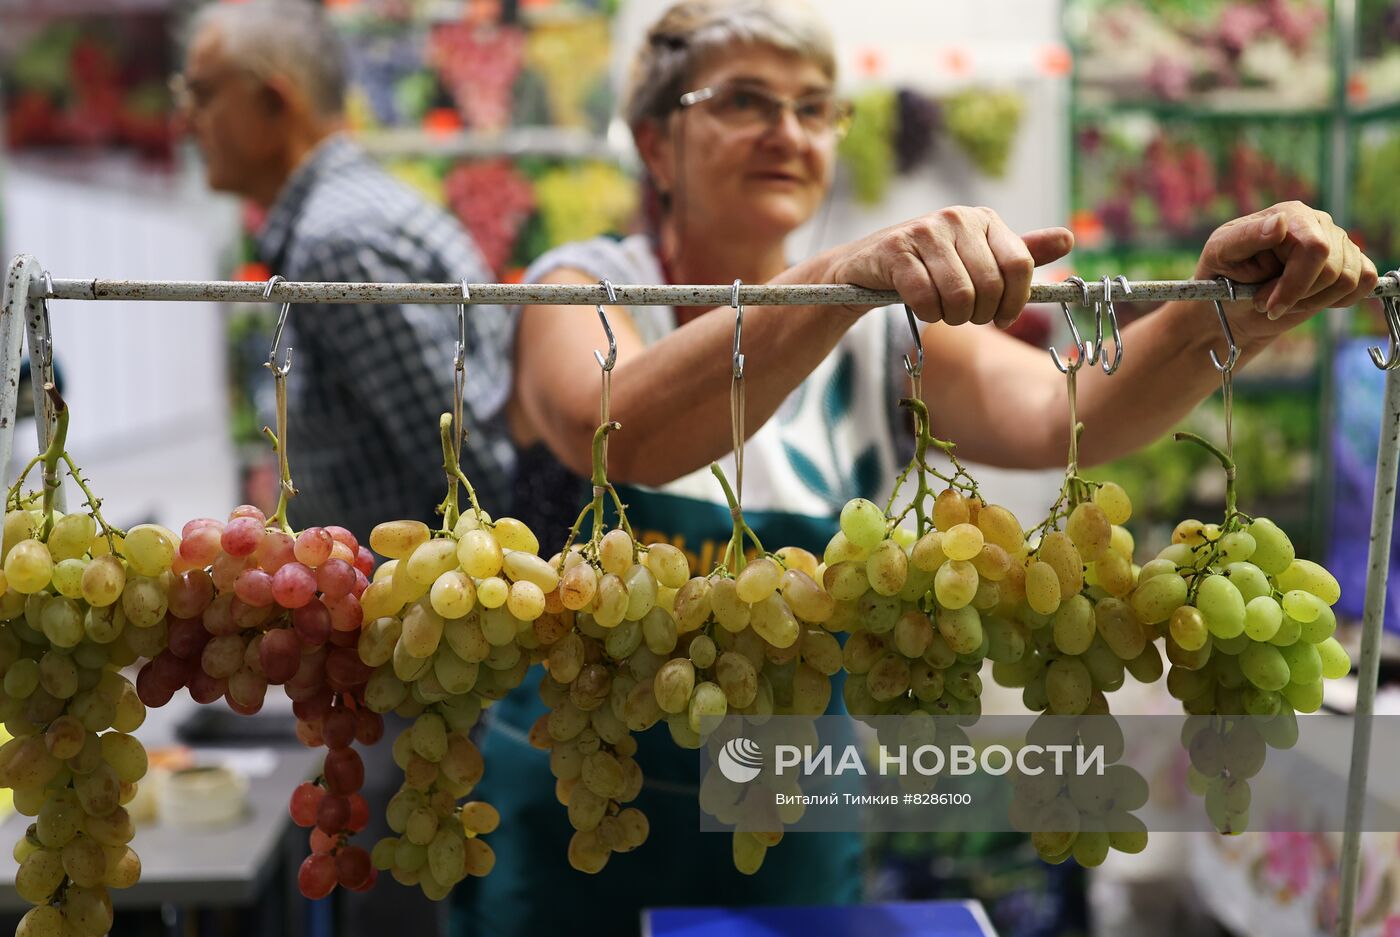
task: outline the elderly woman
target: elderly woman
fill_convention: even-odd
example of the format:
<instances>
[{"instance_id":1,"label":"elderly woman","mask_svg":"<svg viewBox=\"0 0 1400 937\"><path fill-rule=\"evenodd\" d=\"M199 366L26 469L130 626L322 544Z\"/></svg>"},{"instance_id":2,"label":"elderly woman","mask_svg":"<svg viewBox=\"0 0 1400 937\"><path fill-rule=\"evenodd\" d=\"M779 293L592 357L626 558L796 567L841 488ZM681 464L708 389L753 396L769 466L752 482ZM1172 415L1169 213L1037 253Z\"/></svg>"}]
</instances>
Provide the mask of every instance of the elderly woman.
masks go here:
<instances>
[{"instance_id":1,"label":"elderly woman","mask_svg":"<svg viewBox=\"0 0 1400 937\"><path fill-rule=\"evenodd\" d=\"M624 109L645 167L655 224L649 234L563 246L535 262L528 277L542 283L806 283L845 283L896 291L923 322L924 392L938 435L954 440L967 458L1010 468L1061 465L1068 442L1065 382L1044 353L1001 334L1027 303L1034 268L1068 254L1073 236L1061 227L1016 235L988 208L945 208L793 264L786 238L816 212L831 187L836 144L849 114L836 94L832 38L804 7L770 0L683 0L651 27L635 63ZM733 872L727 836L698 834L695 753L677 749L661 727L642 735L638 759L648 779L638 802L652 822L650 841L589 879L565 862L569 830L544 754L527 746L524 733L543 710L533 681L499 704L485 743L488 772L480 793L502 809L494 874L458 889L455 933L489 935L635 933L642 905L841 902L859 896L858 844L844 836L794 836L773 850L752 879ZM904 437L895 405L908 386L898 361L912 343L902 309L851 306L745 309L747 409L744 503L748 520L766 543L792 543L820 551L844 499L876 496L895 471ZM610 411L624 428L611 437L608 469L622 491L634 528L667 536L709 565L729 534L730 515L706 465L733 461L728 397L734 320L732 309L608 308L618 348ZM598 372L589 350L606 344L597 318L563 306L523 308L510 354L516 364L509 420L521 453L515 512L547 537L559 536L587 497L590 441L598 420ZM1278 335L1324 307L1352 304L1375 287L1377 271L1326 214L1289 202L1225 224L1209 238L1194 273L1262 285L1254 301L1228 304L1227 313L1245 362ZM1218 385L1206 351L1219 338L1210 307L1173 302L1124 330L1130 353L1112 379L1093 368L1081 372L1078 395L1085 461L1109 460L1159 436Z\"/></svg>"}]
</instances>

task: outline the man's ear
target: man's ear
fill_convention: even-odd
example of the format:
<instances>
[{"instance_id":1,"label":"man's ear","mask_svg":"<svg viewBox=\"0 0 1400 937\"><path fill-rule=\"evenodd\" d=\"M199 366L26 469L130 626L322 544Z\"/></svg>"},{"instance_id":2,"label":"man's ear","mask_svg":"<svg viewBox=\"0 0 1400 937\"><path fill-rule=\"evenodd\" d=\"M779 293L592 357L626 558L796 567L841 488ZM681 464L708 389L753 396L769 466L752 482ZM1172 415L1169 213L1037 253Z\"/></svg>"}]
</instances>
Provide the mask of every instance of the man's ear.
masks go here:
<instances>
[{"instance_id":1,"label":"man's ear","mask_svg":"<svg viewBox=\"0 0 1400 937\"><path fill-rule=\"evenodd\" d=\"M259 97L269 114L279 116L305 109L305 94L287 76L275 75L263 81L259 93Z\"/></svg>"}]
</instances>

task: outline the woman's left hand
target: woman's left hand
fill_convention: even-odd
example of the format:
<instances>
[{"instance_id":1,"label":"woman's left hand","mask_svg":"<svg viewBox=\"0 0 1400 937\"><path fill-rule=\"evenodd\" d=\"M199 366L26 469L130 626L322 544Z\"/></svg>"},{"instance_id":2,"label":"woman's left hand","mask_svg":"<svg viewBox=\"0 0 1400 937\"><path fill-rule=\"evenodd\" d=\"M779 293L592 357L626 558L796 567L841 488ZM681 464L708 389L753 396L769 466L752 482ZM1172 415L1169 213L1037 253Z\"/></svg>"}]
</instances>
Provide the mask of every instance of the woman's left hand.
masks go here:
<instances>
[{"instance_id":1,"label":"woman's left hand","mask_svg":"<svg viewBox=\"0 0 1400 937\"><path fill-rule=\"evenodd\" d=\"M1247 330L1241 338L1271 338L1298 324L1324 308L1352 306L1372 293L1378 281L1376 267L1327 213L1296 201L1281 203L1224 224L1211 235L1201 255L1196 274L1198 280L1224 276L1238 283L1259 284L1253 302L1254 315L1247 314L1248 304L1241 302L1232 318Z\"/></svg>"}]
</instances>

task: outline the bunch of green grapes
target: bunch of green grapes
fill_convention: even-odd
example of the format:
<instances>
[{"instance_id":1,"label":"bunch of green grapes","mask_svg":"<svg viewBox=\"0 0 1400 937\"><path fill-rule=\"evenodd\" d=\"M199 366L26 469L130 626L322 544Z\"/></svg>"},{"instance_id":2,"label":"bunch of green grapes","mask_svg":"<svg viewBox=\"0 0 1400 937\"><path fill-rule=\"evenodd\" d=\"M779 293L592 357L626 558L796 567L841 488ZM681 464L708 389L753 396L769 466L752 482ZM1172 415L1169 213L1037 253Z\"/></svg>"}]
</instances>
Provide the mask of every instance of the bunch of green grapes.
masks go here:
<instances>
[{"instance_id":1,"label":"bunch of green grapes","mask_svg":"<svg viewBox=\"0 0 1400 937\"><path fill-rule=\"evenodd\" d=\"M829 627L852 633L844 646L844 666L850 675L845 684L846 707L856 716L906 715L915 711L974 719L981 713L981 669L984 658L1009 667L1022 659L1027 647L1027 629L1010 617L1024 591L1019 560L1025 549L1023 530L1012 512L949 487L934 499L930 530L916 540L908 530L895 526L876 505L861 498L849 502L841 511L841 528L825 550L824 582L836 605Z\"/></svg>"},{"instance_id":2,"label":"bunch of green grapes","mask_svg":"<svg viewBox=\"0 0 1400 937\"><path fill-rule=\"evenodd\" d=\"M164 649L167 599L176 536L151 524L132 528L123 538L88 514L33 510L21 505L4 516L3 583L0 606L0 715L12 739L0 748L0 784L13 789L16 810L35 819L15 849L18 894L35 906L24 915L17 933L29 937L97 937L108 932L113 920L108 888L127 888L139 879L141 861L129 846L135 832L126 809L147 769L146 751L132 734L145 720L145 707L135 687L118 670Z\"/></svg>"},{"instance_id":3,"label":"bunch of green grapes","mask_svg":"<svg viewBox=\"0 0 1400 937\"><path fill-rule=\"evenodd\" d=\"M1322 565L1297 557L1289 537L1269 518L1245 519L1233 512L1222 525L1185 520L1174 529L1173 543L1142 568L1132 601L1145 617L1165 624L1164 641L1170 666L1166 687L1190 715L1207 717L1214 730L1203 733L1195 720L1183 737L1213 822L1223 832L1240 832L1248 822L1249 780L1262 766L1267 743L1291 744L1296 737L1295 712L1314 713L1322 704L1323 680L1342 677L1351 670L1349 657L1333 635L1337 623L1332 608L1341 596L1338 582Z\"/></svg>"},{"instance_id":4,"label":"bunch of green grapes","mask_svg":"<svg viewBox=\"0 0 1400 937\"><path fill-rule=\"evenodd\" d=\"M468 735L480 709L459 699L427 708L395 739L392 756L405 775L405 782L386 807L386 821L396 835L379 840L369 855L375 869L390 872L401 885L418 885L429 900L443 900L463 878L488 874L495 864L494 850L479 836L493 832L499 824L499 813L484 801L461 802L481 779L485 767L480 753Z\"/></svg>"},{"instance_id":5,"label":"bunch of green grapes","mask_svg":"<svg viewBox=\"0 0 1400 937\"><path fill-rule=\"evenodd\" d=\"M1131 515L1131 501L1117 484L1071 480L1092 490L1092 497L1073 503L1064 516L1064 530L1048 529L1024 558L1024 598L1015 615L1030 628L1031 652L1015 664L995 666L993 674L1000 684L1023 687L1023 702L1033 711L1069 716L1107 707L1103 695L1122 686L1126 672L1145 684L1159 679L1164 666L1153 642L1157 632L1129 599L1134 590L1133 539L1122 525ZM1045 527L1052 528L1060 516L1054 512Z\"/></svg>"},{"instance_id":6,"label":"bunch of green grapes","mask_svg":"<svg viewBox=\"0 0 1400 937\"><path fill-rule=\"evenodd\" d=\"M1084 868L1101 865L1112 848L1125 853L1139 853L1147 846L1148 834L1144 823L1131 812L1145 806L1149 792L1146 780L1132 767L1120 763L1124 750L1124 739L1120 728L1105 706L1097 703L1076 718L1042 714L1027 733L1027 744L1103 747L1105 766L1103 773L1070 771L1057 773L1052 756L1045 750L1038 759L1027 755L1027 766L1037 769L1038 773L1024 773L1018 768L1014 774L1010 820L1016 829L1030 834L1033 846L1044 860L1055 865L1072 858Z\"/></svg>"},{"instance_id":7,"label":"bunch of green grapes","mask_svg":"<svg viewBox=\"0 0 1400 937\"><path fill-rule=\"evenodd\" d=\"M681 588L686 586L690 566L683 552L666 542L640 547L627 530L616 527L555 559L563 570L558 595L569 628L548 647L540 695L549 710L530 731L531 743L549 752L558 797L574 830L568 849L568 862L578 870L595 874L605 866L612 853L636 850L649 836L649 823L640 809L625 806L639 795L643 778L633 733L647 730L665 718L678 742L689 700L672 714L662 704L665 683L658 675L678 653L704 654L695 629L684 632L675 613Z\"/></svg>"},{"instance_id":8,"label":"bunch of green grapes","mask_svg":"<svg viewBox=\"0 0 1400 937\"><path fill-rule=\"evenodd\" d=\"M364 703L376 713L394 712L416 721L395 742L393 754L406 779L390 807L387 821L398 836L380 841L370 855L373 866L405 884L417 884L429 898L440 900L466 875L485 875L495 862L490 846L475 837L495 829L495 814L485 803L459 803L482 777L481 755L468 736L483 708L519 686L543 643L555 640L562 631L557 607L547 596L557 597L559 578L554 566L538 556L538 540L525 524L513 518L494 519L475 508L462 514L449 531L433 531L419 521L402 520L383 523L371 531L370 548L389 560L378 567L361 598L365 621L358 640L359 660L375 669L364 688Z\"/></svg>"}]
</instances>

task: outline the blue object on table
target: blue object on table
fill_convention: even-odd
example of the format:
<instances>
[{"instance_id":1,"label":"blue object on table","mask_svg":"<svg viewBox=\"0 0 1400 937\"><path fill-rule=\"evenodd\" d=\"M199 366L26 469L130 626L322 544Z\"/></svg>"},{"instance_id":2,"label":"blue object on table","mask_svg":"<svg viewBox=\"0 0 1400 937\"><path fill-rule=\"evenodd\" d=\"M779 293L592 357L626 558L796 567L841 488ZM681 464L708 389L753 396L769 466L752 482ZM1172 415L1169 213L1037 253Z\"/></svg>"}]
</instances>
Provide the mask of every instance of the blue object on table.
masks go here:
<instances>
[{"instance_id":1,"label":"blue object on table","mask_svg":"<svg viewBox=\"0 0 1400 937\"><path fill-rule=\"evenodd\" d=\"M829 907L818 906L800 907L768 906L737 908L668 908L643 911L643 937L851 937L907 937L933 935L940 937L997 937L981 905L974 901L929 901Z\"/></svg>"}]
</instances>

